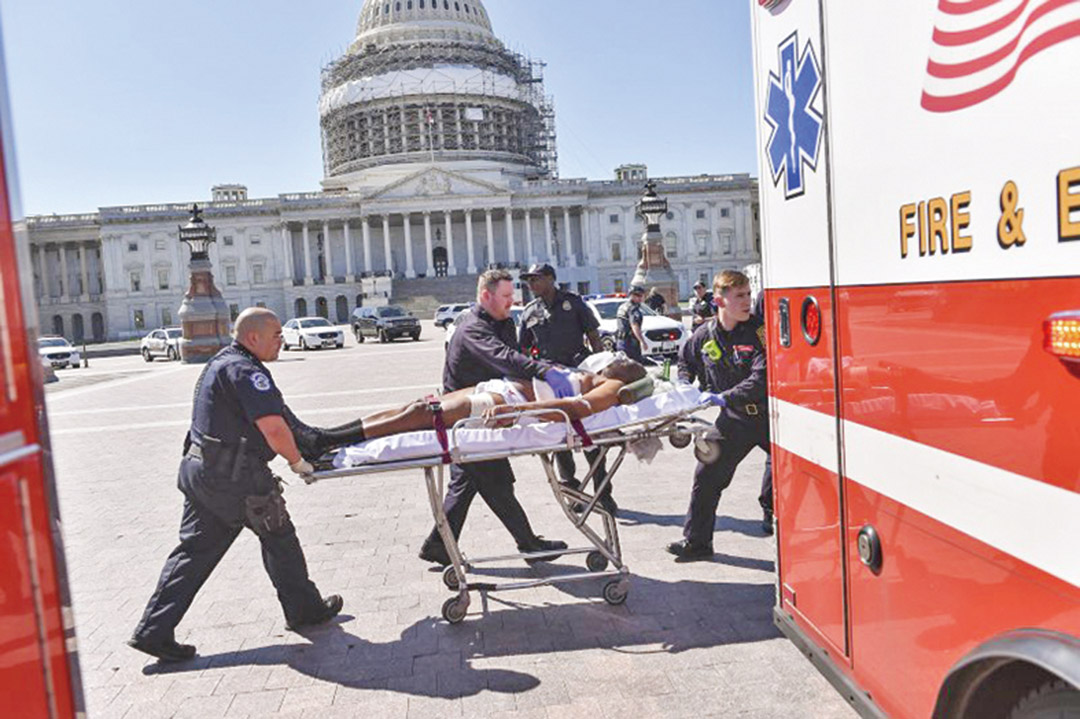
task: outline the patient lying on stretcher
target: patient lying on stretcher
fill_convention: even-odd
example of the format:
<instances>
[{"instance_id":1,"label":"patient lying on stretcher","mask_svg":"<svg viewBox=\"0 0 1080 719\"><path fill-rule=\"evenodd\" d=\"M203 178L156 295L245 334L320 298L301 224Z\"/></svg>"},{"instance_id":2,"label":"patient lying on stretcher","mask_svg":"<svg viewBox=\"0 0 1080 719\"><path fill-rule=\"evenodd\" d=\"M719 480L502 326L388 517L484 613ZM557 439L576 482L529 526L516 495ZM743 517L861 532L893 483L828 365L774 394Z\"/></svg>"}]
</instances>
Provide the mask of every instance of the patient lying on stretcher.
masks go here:
<instances>
[{"instance_id":1,"label":"patient lying on stretcher","mask_svg":"<svg viewBox=\"0 0 1080 719\"><path fill-rule=\"evenodd\" d=\"M572 397L558 398L544 381L490 380L471 387L448 393L438 398L443 422L447 428L467 417L483 417L496 426L512 423L513 417L498 419L510 413L531 410L552 410L551 414L539 414L540 421L559 421L563 419L562 411L572 420L579 420L619 404L619 390L647 375L642 364L617 354L598 372L579 369L571 373L571 383L578 392ZM363 441L400 433L432 429L435 422L435 408L429 399L419 399L400 407L375 413L334 428L317 428L306 425L287 410L285 416L304 458L313 461L329 451Z\"/></svg>"}]
</instances>

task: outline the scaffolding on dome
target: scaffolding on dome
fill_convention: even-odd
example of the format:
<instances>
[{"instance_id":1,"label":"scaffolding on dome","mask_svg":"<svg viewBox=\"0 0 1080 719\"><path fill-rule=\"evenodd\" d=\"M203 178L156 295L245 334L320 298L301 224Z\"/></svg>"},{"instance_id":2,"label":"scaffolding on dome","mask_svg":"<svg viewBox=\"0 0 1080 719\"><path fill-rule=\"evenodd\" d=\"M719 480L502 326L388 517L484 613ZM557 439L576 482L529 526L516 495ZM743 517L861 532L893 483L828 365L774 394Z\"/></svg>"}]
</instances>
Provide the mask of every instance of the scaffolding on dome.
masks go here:
<instances>
[{"instance_id":1,"label":"scaffolding on dome","mask_svg":"<svg viewBox=\"0 0 1080 719\"><path fill-rule=\"evenodd\" d=\"M481 71L467 80L435 83L425 89L421 84L400 83L391 95L385 92L353 98L346 106L331 111L322 118L325 174L331 176L392 161L410 161L426 152L433 159L452 159L462 153L521 157L536 167L538 176L554 178L558 176L554 100L544 92L544 63L502 48L466 44L421 42L380 47L368 46L363 53L345 55L322 70L323 96L351 82L407 70L468 67ZM506 93L505 79L514 81L514 93Z\"/></svg>"}]
</instances>

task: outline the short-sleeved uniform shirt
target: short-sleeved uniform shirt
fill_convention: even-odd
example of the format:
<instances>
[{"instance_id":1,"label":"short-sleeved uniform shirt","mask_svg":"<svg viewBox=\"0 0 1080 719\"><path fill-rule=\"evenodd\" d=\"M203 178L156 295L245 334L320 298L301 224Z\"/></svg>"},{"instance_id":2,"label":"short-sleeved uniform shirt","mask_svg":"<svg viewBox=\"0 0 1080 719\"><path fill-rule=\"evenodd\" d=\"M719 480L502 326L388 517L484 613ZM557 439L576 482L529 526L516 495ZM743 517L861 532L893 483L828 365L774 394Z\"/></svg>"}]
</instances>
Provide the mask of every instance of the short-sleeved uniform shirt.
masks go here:
<instances>
[{"instance_id":1,"label":"short-sleeved uniform shirt","mask_svg":"<svg viewBox=\"0 0 1080 719\"><path fill-rule=\"evenodd\" d=\"M695 325L700 324L701 322L711 320L715 315L715 309L713 305L713 293L707 290L701 298L694 297L691 307L691 311L694 318Z\"/></svg>"},{"instance_id":2,"label":"short-sleeved uniform shirt","mask_svg":"<svg viewBox=\"0 0 1080 719\"><path fill-rule=\"evenodd\" d=\"M626 300L619 308L617 312L617 339L625 341L630 341L637 342L636 336L632 333L631 325L642 326L644 314L640 303L635 303L631 300Z\"/></svg>"},{"instance_id":3,"label":"short-sleeved uniform shirt","mask_svg":"<svg viewBox=\"0 0 1080 719\"><path fill-rule=\"evenodd\" d=\"M522 314L519 341L521 351L527 355L547 360L567 366L575 366L590 353L585 344L585 336L600 326L595 314L578 294L568 291L556 290L552 304L548 305L538 296L526 306Z\"/></svg>"}]
</instances>

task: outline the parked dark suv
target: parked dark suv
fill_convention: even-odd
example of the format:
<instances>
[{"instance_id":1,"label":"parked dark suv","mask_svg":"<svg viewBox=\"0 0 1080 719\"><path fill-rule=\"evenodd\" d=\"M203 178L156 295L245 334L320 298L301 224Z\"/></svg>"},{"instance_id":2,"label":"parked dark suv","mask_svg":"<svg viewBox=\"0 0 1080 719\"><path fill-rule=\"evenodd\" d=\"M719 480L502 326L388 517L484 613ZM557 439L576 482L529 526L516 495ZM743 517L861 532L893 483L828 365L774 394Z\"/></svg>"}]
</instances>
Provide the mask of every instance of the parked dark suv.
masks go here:
<instances>
[{"instance_id":1,"label":"parked dark suv","mask_svg":"<svg viewBox=\"0 0 1080 719\"><path fill-rule=\"evenodd\" d=\"M419 320L399 306L393 305L376 307L361 307L354 310L352 318L352 326L357 343L363 343L366 336L377 337L380 342L388 342L403 336L411 336L414 341L419 341L421 329Z\"/></svg>"}]
</instances>

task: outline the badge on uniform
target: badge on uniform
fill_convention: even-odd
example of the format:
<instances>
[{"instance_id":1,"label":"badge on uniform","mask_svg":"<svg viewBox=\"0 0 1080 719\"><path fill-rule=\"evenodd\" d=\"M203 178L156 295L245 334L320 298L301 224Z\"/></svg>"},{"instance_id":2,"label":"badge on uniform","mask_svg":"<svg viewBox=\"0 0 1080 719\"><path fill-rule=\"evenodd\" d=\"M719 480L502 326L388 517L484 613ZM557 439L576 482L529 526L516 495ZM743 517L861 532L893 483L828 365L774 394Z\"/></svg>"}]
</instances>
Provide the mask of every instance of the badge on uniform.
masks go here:
<instances>
[{"instance_id":1,"label":"badge on uniform","mask_svg":"<svg viewBox=\"0 0 1080 719\"><path fill-rule=\"evenodd\" d=\"M569 300L565 300L562 304L562 309L567 312L571 311L572 307L572 306Z\"/></svg>"},{"instance_id":2,"label":"badge on uniform","mask_svg":"<svg viewBox=\"0 0 1080 719\"><path fill-rule=\"evenodd\" d=\"M252 383L256 390L263 392L270 390L272 385L270 380L267 375L261 372L252 373L251 379Z\"/></svg>"},{"instance_id":3,"label":"badge on uniform","mask_svg":"<svg viewBox=\"0 0 1080 719\"><path fill-rule=\"evenodd\" d=\"M714 339L709 339L702 347L703 352L714 362L719 361L723 355L723 351L719 344Z\"/></svg>"}]
</instances>

